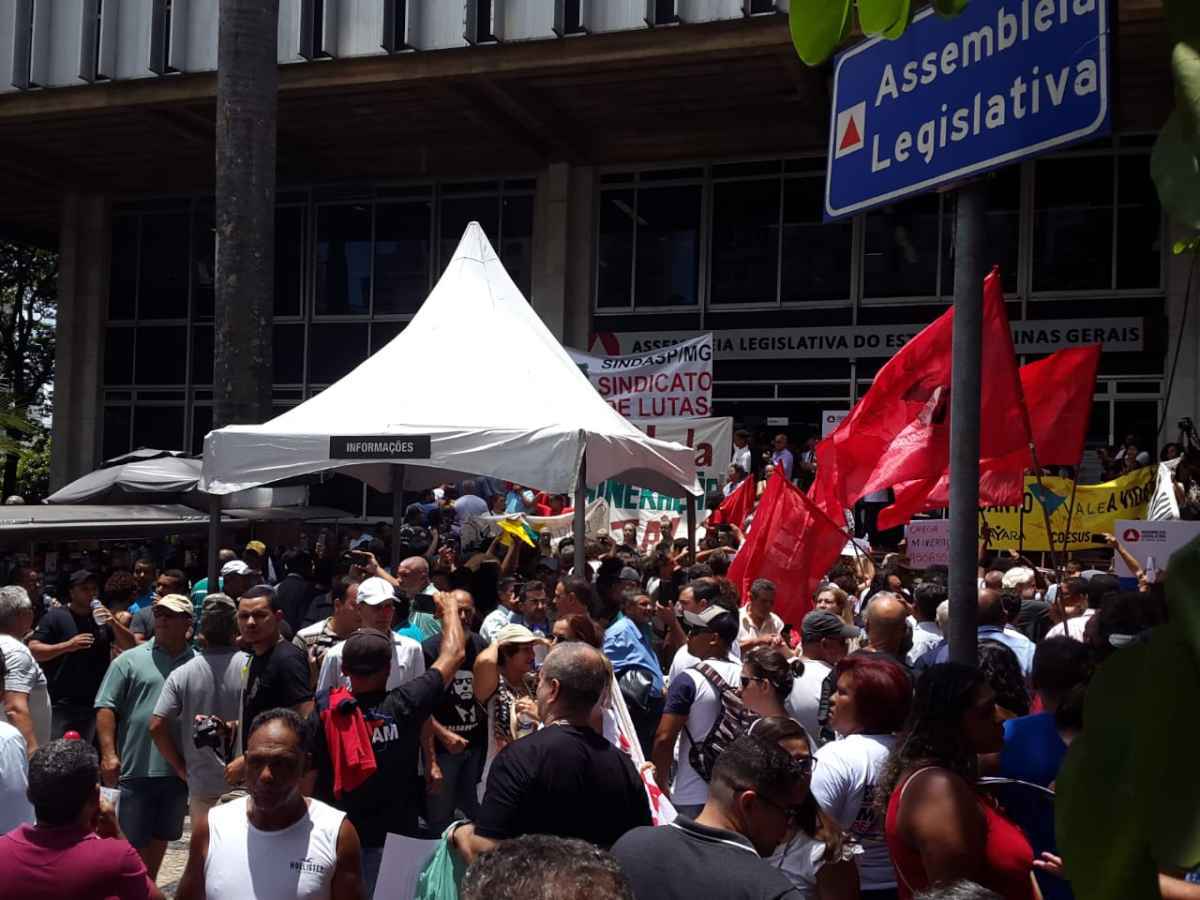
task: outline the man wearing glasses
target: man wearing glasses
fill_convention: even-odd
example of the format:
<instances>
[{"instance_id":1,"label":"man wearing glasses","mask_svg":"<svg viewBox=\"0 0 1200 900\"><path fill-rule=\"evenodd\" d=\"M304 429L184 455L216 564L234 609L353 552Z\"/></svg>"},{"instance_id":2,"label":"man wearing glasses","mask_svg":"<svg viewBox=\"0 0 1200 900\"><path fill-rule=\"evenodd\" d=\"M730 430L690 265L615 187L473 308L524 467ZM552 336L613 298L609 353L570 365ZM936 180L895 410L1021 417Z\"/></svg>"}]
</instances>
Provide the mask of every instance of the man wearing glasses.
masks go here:
<instances>
[{"instance_id":1,"label":"man wearing glasses","mask_svg":"<svg viewBox=\"0 0 1200 900\"><path fill-rule=\"evenodd\" d=\"M730 649L737 639L739 628L738 615L730 600L715 596L713 604L698 611L684 608L679 616L679 623L686 636L688 653L698 661L697 665L683 670L671 679L661 719L654 737L652 756L657 784L669 796L679 812L690 817L697 815L709 796L709 784L693 766L690 757L693 743L702 743L722 714L721 685L738 690L742 663L730 655ZM673 758L677 763L677 774L673 787L668 780ZM674 756L678 738L678 754Z\"/></svg>"},{"instance_id":2,"label":"man wearing glasses","mask_svg":"<svg viewBox=\"0 0 1200 900\"><path fill-rule=\"evenodd\" d=\"M166 594L153 605L154 638L120 654L109 667L95 699L97 734L100 750L100 772L103 785L120 788L119 821L123 832L142 858L152 880L156 877L168 841L180 839L188 800L186 783L159 751L149 733L150 721L167 676L195 656L188 639L194 609L189 598L179 594ZM174 734L174 746L183 746L184 734Z\"/></svg>"},{"instance_id":3,"label":"man wearing glasses","mask_svg":"<svg viewBox=\"0 0 1200 900\"><path fill-rule=\"evenodd\" d=\"M714 764L710 794L701 811L693 818L681 814L670 826L637 828L629 832L614 845L611 851L630 881L635 896L671 900L689 900L699 894L715 897L753 897L799 900L802 896L783 872L766 860L795 826L808 793L809 766L799 764L777 744L744 734L726 748ZM697 888L697 878L703 878L702 888Z\"/></svg>"}]
</instances>

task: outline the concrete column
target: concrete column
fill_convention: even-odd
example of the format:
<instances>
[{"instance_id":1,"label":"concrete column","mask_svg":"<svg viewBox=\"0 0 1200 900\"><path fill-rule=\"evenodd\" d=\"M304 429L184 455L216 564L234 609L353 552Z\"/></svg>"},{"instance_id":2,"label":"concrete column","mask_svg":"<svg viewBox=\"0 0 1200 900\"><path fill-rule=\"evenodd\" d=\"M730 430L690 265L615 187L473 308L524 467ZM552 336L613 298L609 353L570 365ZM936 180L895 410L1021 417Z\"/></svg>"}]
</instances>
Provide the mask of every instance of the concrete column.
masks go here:
<instances>
[{"instance_id":1,"label":"concrete column","mask_svg":"<svg viewBox=\"0 0 1200 900\"><path fill-rule=\"evenodd\" d=\"M60 219L55 368L52 434L51 491L93 469L98 460L100 448L101 398L105 328L107 313L111 243L111 214L106 196L71 192L62 198Z\"/></svg>"},{"instance_id":2,"label":"concrete column","mask_svg":"<svg viewBox=\"0 0 1200 900\"><path fill-rule=\"evenodd\" d=\"M1169 384L1177 340L1181 342L1178 364L1167 405L1164 428L1158 439L1159 445L1177 439L1178 431L1176 424L1181 417L1188 417L1200 423L1200 263L1192 278L1190 302L1186 296L1193 257L1189 254L1176 256L1172 254L1168 259L1166 309L1168 322L1166 351L1164 361L1164 392ZM1171 242L1189 236L1190 232L1174 227L1168 229ZM1183 319L1186 304L1186 321Z\"/></svg>"},{"instance_id":3,"label":"concrete column","mask_svg":"<svg viewBox=\"0 0 1200 900\"><path fill-rule=\"evenodd\" d=\"M531 301L536 311L553 334L566 345L585 349L589 338L592 289L594 170L590 167L573 166L562 162L549 164L539 175L537 180L533 242L534 254Z\"/></svg>"}]
</instances>

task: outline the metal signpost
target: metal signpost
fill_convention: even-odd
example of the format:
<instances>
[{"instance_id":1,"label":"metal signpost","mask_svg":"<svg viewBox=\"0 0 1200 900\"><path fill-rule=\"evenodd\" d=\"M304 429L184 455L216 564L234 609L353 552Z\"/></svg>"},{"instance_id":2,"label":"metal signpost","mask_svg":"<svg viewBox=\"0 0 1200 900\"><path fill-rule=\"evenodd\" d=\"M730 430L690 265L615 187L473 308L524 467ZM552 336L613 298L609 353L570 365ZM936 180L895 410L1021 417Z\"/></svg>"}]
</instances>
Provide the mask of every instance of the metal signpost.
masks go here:
<instances>
[{"instance_id":1,"label":"metal signpost","mask_svg":"<svg viewBox=\"0 0 1200 900\"><path fill-rule=\"evenodd\" d=\"M824 215L827 222L939 187L956 186L986 171L1109 132L1109 0L973 0L957 19L941 19L930 8L916 16L902 37L894 41L874 38L846 50L835 63ZM984 237L986 200L982 183L961 186L956 203L950 511L953 528L949 540L951 621L948 636L952 660L972 664L976 661L978 493L982 284L988 262Z\"/></svg>"}]
</instances>

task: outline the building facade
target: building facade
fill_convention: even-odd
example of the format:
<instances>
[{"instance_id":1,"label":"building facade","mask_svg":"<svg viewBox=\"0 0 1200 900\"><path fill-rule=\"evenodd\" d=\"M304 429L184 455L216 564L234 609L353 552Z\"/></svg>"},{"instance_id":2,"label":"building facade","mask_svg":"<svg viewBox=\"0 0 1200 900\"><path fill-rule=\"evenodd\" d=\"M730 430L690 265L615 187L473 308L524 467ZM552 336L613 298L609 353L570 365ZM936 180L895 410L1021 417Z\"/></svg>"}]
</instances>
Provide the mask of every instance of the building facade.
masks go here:
<instances>
[{"instance_id":1,"label":"building facade","mask_svg":"<svg viewBox=\"0 0 1200 900\"><path fill-rule=\"evenodd\" d=\"M716 336L715 413L802 439L860 396L885 360L951 302L954 253L954 193L929 194L827 225L821 219L831 68L804 68L789 44L785 3L748 0L281 0L273 399L280 411L323 389L403 329L440 273L468 221L479 220L529 301L564 343L620 353L708 330ZM199 450L212 421L213 285L213 152L217 0L13 0L0 11L0 159L10 176L0 207L0 230L61 252L53 478L56 485L136 446ZM1149 177L1149 151L1171 104L1168 47L1159 4L1132 0L1114 11L1113 136L989 174L988 252L1001 269L1018 351L1025 360L1097 339L1105 343L1088 445L1119 443L1127 433L1152 452L1176 437L1175 419L1197 415L1200 328L1187 312L1188 265L1170 254L1171 234ZM458 359L450 342L444 365L477 368L481 393L498 389L492 374L511 346L487 360ZM381 392L437 389L436 371L427 385L380 385ZM371 515L390 511L386 498L366 497Z\"/></svg>"}]
</instances>

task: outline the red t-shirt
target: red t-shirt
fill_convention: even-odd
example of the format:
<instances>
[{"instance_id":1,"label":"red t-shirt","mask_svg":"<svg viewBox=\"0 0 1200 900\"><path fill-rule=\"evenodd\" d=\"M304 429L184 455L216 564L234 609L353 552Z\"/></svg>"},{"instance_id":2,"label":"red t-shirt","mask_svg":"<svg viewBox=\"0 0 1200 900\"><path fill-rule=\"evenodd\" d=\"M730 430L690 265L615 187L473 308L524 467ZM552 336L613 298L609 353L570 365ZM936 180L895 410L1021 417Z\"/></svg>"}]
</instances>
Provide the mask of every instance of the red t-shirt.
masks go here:
<instances>
[{"instance_id":1,"label":"red t-shirt","mask_svg":"<svg viewBox=\"0 0 1200 900\"><path fill-rule=\"evenodd\" d=\"M76 826L50 827L23 825L0 837L0 884L19 885L21 900L60 900L64 898L94 898L98 900L147 900L151 895L153 884L141 859L131 845L125 840L101 837Z\"/></svg>"}]
</instances>

